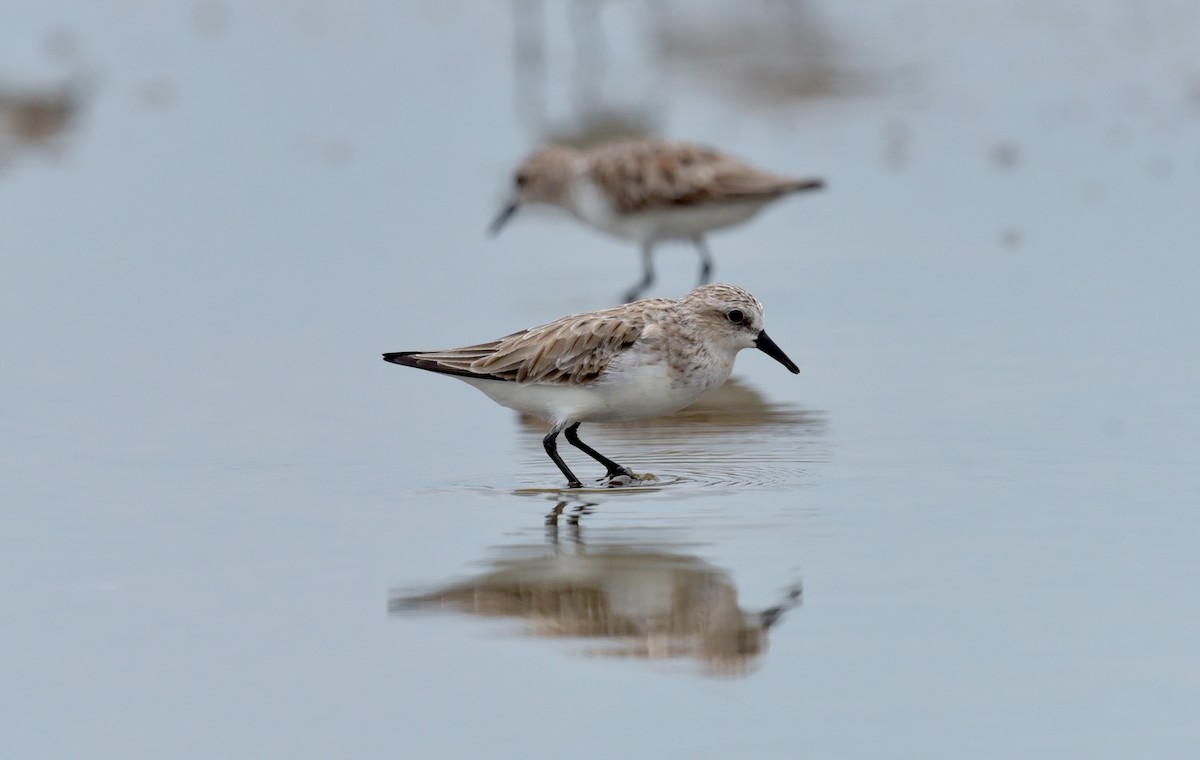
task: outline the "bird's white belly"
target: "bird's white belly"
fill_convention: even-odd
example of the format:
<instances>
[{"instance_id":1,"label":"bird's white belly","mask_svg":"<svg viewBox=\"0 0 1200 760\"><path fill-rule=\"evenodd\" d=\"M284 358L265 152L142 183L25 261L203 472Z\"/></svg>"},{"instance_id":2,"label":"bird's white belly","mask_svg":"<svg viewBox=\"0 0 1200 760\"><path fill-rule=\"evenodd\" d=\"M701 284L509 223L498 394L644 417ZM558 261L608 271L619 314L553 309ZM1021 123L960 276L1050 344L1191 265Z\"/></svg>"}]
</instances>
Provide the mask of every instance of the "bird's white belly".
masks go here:
<instances>
[{"instance_id":1,"label":"bird's white belly","mask_svg":"<svg viewBox=\"0 0 1200 760\"><path fill-rule=\"evenodd\" d=\"M667 240L691 239L710 231L739 224L749 220L769 201L760 199L740 202L685 206L622 215L616 211L598 186L585 179L580 179L572 189L572 210L582 221L617 237L649 243Z\"/></svg>"},{"instance_id":2,"label":"bird's white belly","mask_svg":"<svg viewBox=\"0 0 1200 760\"><path fill-rule=\"evenodd\" d=\"M710 231L743 223L753 217L765 204L760 201L718 204L695 207L683 207L623 215L616 220L616 225L623 231L619 233L622 237L649 242L694 238Z\"/></svg>"},{"instance_id":3,"label":"bird's white belly","mask_svg":"<svg viewBox=\"0 0 1200 760\"><path fill-rule=\"evenodd\" d=\"M469 378L460 378L482 391L497 404L554 422L622 422L653 417L677 411L692 403L708 389L722 383L728 377L712 377L709 382L682 384L674 381L665 363L633 365L588 385L530 384Z\"/></svg>"}]
</instances>

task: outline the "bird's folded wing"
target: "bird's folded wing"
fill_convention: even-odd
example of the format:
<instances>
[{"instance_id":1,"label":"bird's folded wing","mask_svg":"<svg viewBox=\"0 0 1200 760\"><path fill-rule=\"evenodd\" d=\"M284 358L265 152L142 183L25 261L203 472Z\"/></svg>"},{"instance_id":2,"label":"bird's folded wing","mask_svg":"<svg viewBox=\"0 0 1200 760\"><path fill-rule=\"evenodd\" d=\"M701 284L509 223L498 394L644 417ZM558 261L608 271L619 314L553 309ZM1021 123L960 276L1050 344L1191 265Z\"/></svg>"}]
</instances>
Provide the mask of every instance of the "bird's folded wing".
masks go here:
<instances>
[{"instance_id":1,"label":"bird's folded wing","mask_svg":"<svg viewBox=\"0 0 1200 760\"><path fill-rule=\"evenodd\" d=\"M632 345L642 333L645 322L627 313L617 314L615 309L567 317L487 343L441 351L413 353L408 363L426 369L454 374L526 383L585 384L594 381L621 349Z\"/></svg>"},{"instance_id":2,"label":"bird's folded wing","mask_svg":"<svg viewBox=\"0 0 1200 760\"><path fill-rule=\"evenodd\" d=\"M685 143L651 142L617 144L594 154L589 163L590 176L612 200L617 211L624 213L636 213L696 204L731 202L742 200L765 199L800 190L820 188L821 181L783 177L765 172L710 148Z\"/></svg>"}]
</instances>

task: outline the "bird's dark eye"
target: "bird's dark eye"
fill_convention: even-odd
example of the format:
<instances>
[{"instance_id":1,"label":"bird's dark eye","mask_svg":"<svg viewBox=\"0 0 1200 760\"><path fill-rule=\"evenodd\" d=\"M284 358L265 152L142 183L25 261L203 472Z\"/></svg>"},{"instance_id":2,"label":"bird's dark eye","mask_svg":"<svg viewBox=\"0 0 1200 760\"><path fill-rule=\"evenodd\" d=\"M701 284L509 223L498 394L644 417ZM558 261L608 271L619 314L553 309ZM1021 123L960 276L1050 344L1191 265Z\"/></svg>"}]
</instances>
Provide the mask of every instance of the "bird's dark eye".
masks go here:
<instances>
[{"instance_id":1,"label":"bird's dark eye","mask_svg":"<svg viewBox=\"0 0 1200 760\"><path fill-rule=\"evenodd\" d=\"M528 184L529 179L528 175L522 173L515 176L515 182L518 188L523 187Z\"/></svg>"},{"instance_id":2,"label":"bird's dark eye","mask_svg":"<svg viewBox=\"0 0 1200 760\"><path fill-rule=\"evenodd\" d=\"M741 324L745 317L744 313L741 310L735 309L727 312L727 317L729 321L735 324Z\"/></svg>"}]
</instances>

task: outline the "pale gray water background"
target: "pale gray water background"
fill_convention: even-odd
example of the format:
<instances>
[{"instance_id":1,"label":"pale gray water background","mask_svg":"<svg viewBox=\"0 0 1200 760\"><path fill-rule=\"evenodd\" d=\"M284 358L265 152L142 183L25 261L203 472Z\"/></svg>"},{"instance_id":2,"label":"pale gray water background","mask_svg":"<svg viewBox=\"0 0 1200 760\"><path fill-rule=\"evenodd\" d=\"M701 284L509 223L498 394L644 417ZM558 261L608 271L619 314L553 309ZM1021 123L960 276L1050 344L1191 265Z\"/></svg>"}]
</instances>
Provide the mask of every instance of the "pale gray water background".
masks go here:
<instances>
[{"instance_id":1,"label":"pale gray water background","mask_svg":"<svg viewBox=\"0 0 1200 760\"><path fill-rule=\"evenodd\" d=\"M1200 749L1200 517L1200 306L1200 9L1187 2L827 2L682 12L678 4L603 6L604 35L588 34L586 9L545 11L545 77L513 65L513 10L536 4L139 3L82 1L8 4L0 24L0 83L7 94L41 90L79 105L52 140L0 142L0 426L0 756L17 758L366 757L1194 757ZM540 432L463 384L382 363L380 351L463 345L575 311L606 306L637 276L634 249L548 215L519 217L496 241L483 237L513 161L548 132L567 132L599 110L673 136L710 141L764 166L827 177L827 193L782 203L745 228L712 237L719 278L746 286L766 304L769 333L804 369L796 378L759 353L741 356L732 408L626 428L583 427L584 438L620 461L664 477L662 489L584 494L564 504L555 542L544 524L560 475L540 451ZM585 633L604 588L635 616L686 589L699 634L626 639L564 637L571 615L524 616L497 576L506 569L543 578L574 574ZM388 607L460 583L514 617ZM777 606L801 583L803 599L758 638L718 635L733 617ZM681 247L661 251L658 295L690 289L695 256ZM581 477L599 471L566 447Z\"/></svg>"}]
</instances>

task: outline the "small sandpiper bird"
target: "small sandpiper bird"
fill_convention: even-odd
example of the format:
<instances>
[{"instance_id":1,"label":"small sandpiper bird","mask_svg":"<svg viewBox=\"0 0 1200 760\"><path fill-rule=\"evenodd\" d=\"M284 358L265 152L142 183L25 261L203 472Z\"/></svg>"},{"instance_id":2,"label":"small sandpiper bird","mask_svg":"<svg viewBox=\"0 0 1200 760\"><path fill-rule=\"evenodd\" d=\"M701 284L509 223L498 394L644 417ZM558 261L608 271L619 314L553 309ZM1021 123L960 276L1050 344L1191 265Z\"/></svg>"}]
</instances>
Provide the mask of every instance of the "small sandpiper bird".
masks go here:
<instances>
[{"instance_id":1,"label":"small sandpiper bird","mask_svg":"<svg viewBox=\"0 0 1200 760\"><path fill-rule=\"evenodd\" d=\"M671 240L691 240L701 256L700 284L708 282L712 272L712 258L703 238L708 232L746 222L767 205L789 194L822 188L823 180L790 178L764 172L717 150L687 143L644 139L613 142L583 152L560 146L545 147L528 156L515 171L513 196L488 229L495 235L523 204L540 203L560 207L595 229L642 244L643 279L624 295L626 301L636 300L654 281L652 253L656 243Z\"/></svg>"},{"instance_id":2,"label":"small sandpiper bird","mask_svg":"<svg viewBox=\"0 0 1200 760\"><path fill-rule=\"evenodd\" d=\"M382 354L385 361L454 376L476 387L498 404L548 420L553 426L542 442L546 451L574 489L582 485L557 452L557 436L563 432L568 442L607 468L607 478L635 477L632 471L612 461L581 441L577 432L582 422L623 422L662 415L682 409L729 378L737 352L753 346L774 358L795 374L800 370L763 330L763 305L744 289L732 285L716 284L700 286L680 299L647 299L612 308L569 316L486 343L438 351L408 351Z\"/></svg>"}]
</instances>

